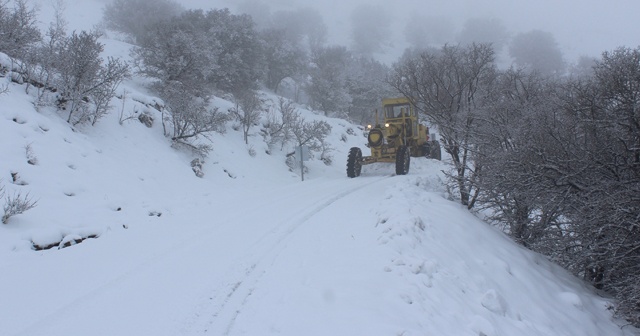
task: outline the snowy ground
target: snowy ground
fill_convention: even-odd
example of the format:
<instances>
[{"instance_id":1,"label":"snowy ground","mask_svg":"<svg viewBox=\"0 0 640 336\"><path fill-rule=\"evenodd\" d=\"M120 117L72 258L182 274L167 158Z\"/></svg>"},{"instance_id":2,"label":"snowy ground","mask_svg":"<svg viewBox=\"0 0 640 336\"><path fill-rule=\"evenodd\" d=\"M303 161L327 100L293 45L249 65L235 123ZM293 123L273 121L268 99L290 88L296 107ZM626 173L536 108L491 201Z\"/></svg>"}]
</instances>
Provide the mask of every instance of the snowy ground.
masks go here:
<instances>
[{"instance_id":1,"label":"snowy ground","mask_svg":"<svg viewBox=\"0 0 640 336\"><path fill-rule=\"evenodd\" d=\"M259 135L251 138L257 156L250 156L239 131L214 136L214 151L205 164L205 178L196 178L189 165L190 156L169 146L157 122L151 130L135 120L119 125L117 112L95 126L73 130L56 112L44 109L37 113L23 86L10 85L10 93L0 95L0 171L8 193L30 193L39 206L0 225L0 317L0 335L488 335L631 335L631 328L620 329L612 319L608 300L595 295L578 280L534 253L527 252L447 198L440 179L444 163L426 159L414 159L409 176L394 176L392 166L382 164L364 167L363 177L347 179L344 164L348 148L365 142L356 127L332 118L335 163L329 167L314 159L304 182L284 165L283 153L267 155ZM93 236L74 246L34 252L33 244L44 246ZM27 145L36 164L28 164ZM357 131L355 135L346 134L349 127ZM136 103L129 101L124 105L131 109ZM338 140L345 134L348 142Z\"/></svg>"},{"instance_id":2,"label":"snowy ground","mask_svg":"<svg viewBox=\"0 0 640 336\"><path fill-rule=\"evenodd\" d=\"M249 147L242 142L242 134L230 128L226 134L212 136L214 149L204 165L205 178L196 178L189 164L194 155L171 148L157 119L152 129L134 120L117 123L122 105L126 114L147 109L141 102L152 101L134 80L126 83L127 99L116 103L116 111L95 126L72 129L55 110L33 108L33 97L24 93L24 86L9 85L10 92L0 95L0 177L9 195L30 193L38 206L0 226L0 334L13 336L158 335L479 335L640 335L612 318L609 302L563 270L519 246L448 198L440 180L445 163L421 158L413 159L408 176L395 176L390 165L365 166L362 177L348 180L344 168L349 147L363 146L365 139L357 127L336 119L325 119L333 125L334 164L327 166L318 160L310 160L304 182L284 165L284 151L268 153L260 135L251 136ZM124 43L106 40L109 55L126 55ZM32 247L79 242L69 247L36 251ZM321 117L302 111L308 119ZM0 77L0 89L9 80ZM218 100L220 107L230 103Z\"/></svg>"}]
</instances>

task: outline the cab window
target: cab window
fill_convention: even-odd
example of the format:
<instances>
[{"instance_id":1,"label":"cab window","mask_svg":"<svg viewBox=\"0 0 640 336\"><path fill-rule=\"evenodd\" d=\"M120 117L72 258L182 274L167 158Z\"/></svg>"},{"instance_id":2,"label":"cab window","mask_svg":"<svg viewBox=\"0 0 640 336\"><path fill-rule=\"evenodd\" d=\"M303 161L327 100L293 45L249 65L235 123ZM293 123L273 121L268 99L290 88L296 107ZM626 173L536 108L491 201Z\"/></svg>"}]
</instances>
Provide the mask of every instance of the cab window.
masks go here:
<instances>
[{"instance_id":1,"label":"cab window","mask_svg":"<svg viewBox=\"0 0 640 336\"><path fill-rule=\"evenodd\" d=\"M414 113L408 104L404 104L402 105L396 105L386 106L385 109L385 114L386 118L398 118L402 117L402 113L404 112L404 117L408 117Z\"/></svg>"}]
</instances>

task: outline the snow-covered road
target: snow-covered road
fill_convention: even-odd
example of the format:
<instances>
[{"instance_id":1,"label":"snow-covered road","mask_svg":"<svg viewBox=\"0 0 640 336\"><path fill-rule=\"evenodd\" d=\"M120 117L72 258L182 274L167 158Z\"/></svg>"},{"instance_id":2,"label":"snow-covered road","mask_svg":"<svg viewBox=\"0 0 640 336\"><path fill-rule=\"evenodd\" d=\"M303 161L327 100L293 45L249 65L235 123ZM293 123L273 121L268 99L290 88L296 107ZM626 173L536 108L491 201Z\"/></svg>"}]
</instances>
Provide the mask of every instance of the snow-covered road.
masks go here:
<instances>
[{"instance_id":1,"label":"snow-covered road","mask_svg":"<svg viewBox=\"0 0 640 336\"><path fill-rule=\"evenodd\" d=\"M269 190L264 189L227 195L212 193L191 199L185 204L176 204L171 212L152 219L153 228L114 228L98 239L86 242L74 248L24 255L13 270L2 277L3 288L17 288L2 302L5 307L14 307L4 313L15 316L3 327L8 334L23 335L97 335L151 334L156 335L197 334L208 331L214 335L230 334L247 329L235 321L251 320L254 314L264 322L253 324L253 328L279 329L278 323L303 324L307 330L309 321L322 321L321 314L333 301L345 299L326 282L350 274L359 274L358 267L371 268L383 273L366 246L375 245L376 205L380 202L386 188L404 177L370 176L357 179L307 181ZM300 305L299 290L312 291L324 304L309 302L310 306ZM291 316L280 322L272 319L287 311L301 311L313 309L305 318ZM259 299L264 294L279 295L279 305L269 306L273 302ZM25 280L33 282L34 286L23 286ZM369 284L376 279L359 279ZM287 302L286 297L294 297L296 302ZM92 249L113 251L107 254ZM33 290L39 287L47 292Z\"/></svg>"},{"instance_id":2,"label":"snow-covered road","mask_svg":"<svg viewBox=\"0 0 640 336\"><path fill-rule=\"evenodd\" d=\"M369 170L361 178L321 178L276 187L206 193L175 203L160 216L126 228L114 227L98 238L68 249L13 254L13 262L2 261L3 269L12 269L0 278L0 286L5 289L0 313L7 319L0 326L0 334L20 336L93 335L502 335L623 335L615 324L607 321L606 301L592 294L560 268L510 242L501 233L479 221L455 203L447 200L438 176L439 162L416 158L409 176L393 176L386 168Z\"/></svg>"}]
</instances>

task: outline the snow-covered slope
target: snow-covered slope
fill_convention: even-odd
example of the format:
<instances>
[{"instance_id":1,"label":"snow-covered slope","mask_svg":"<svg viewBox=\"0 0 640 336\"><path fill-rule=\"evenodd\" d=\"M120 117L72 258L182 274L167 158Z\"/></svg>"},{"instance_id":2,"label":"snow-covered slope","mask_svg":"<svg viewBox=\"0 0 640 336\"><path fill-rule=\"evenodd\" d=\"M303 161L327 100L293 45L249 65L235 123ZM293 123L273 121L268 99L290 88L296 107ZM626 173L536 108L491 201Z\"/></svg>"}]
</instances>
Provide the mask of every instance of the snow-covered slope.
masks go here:
<instances>
[{"instance_id":1,"label":"snow-covered slope","mask_svg":"<svg viewBox=\"0 0 640 336\"><path fill-rule=\"evenodd\" d=\"M71 128L54 110L34 110L32 97L24 93L24 86L9 85L10 92L0 96L0 172L9 194L29 192L38 206L0 226L0 310L2 335L366 335L621 335L632 330L621 330L612 320L608 301L594 294L579 281L541 257L518 246L447 198L440 181L443 162L414 158L409 176L394 176L389 165L366 166L362 177L347 179L343 162L349 147L366 141L356 127L332 118L335 162L331 167L311 160L305 182L285 167L283 153L266 154L260 136L250 138L257 156L251 157L239 131L213 136L214 151L205 163L205 178L196 178L189 165L191 155L171 148L158 122L151 129L132 119L121 125L115 112L94 127ZM43 246L90 237L81 243L65 248L34 251L31 244ZM125 102L125 108L143 107L132 100ZM27 145L36 164L27 163ZM357 131L356 135L346 134L349 127Z\"/></svg>"},{"instance_id":2,"label":"snow-covered slope","mask_svg":"<svg viewBox=\"0 0 640 336\"><path fill-rule=\"evenodd\" d=\"M266 146L255 128L248 147L243 142L241 133L230 128L226 134L212 134L213 151L205 161L203 179L195 176L189 164L194 155L171 147L157 118L151 129L134 119L119 123L119 112L152 111L142 103L154 101L134 80L125 84L126 99L117 103L114 112L94 126L71 127L53 109L34 110L34 98L5 77L0 79L0 88L7 84L10 92L0 95L0 177L9 195L29 193L38 206L0 226L0 335L110 335L497 335L634 335L632 328L620 328L608 309L610 302L555 265L517 245L449 199L440 181L445 163L421 158L413 159L409 176L394 176L393 167L384 164L365 166L361 178L348 179L345 172L346 154L351 145L363 147L365 140L357 126L301 110L307 118L321 118L332 124L333 165L328 166L318 160L310 160L304 182L284 164L286 151L265 153ZM124 44L106 40L108 53L126 55ZM53 248L36 252L34 245ZM61 249L55 243L73 245ZM221 107L230 103L216 99Z\"/></svg>"}]
</instances>

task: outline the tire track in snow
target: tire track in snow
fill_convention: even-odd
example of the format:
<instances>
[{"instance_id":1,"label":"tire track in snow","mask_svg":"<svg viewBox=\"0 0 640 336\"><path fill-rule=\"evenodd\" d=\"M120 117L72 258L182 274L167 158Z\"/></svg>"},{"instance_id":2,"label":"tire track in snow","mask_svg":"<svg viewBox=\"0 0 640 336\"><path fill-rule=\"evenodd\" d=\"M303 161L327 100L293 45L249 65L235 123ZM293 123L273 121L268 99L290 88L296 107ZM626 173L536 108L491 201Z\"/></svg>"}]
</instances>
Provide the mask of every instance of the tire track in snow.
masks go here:
<instances>
[{"instance_id":1,"label":"tire track in snow","mask_svg":"<svg viewBox=\"0 0 640 336\"><path fill-rule=\"evenodd\" d=\"M218 226L212 226L186 234L177 239L173 243L155 251L128 268L123 270L117 275L92 289L80 295L25 326L13 336L30 336L36 334L46 334L45 330L52 329L62 318L74 315L74 312L80 311L84 307L92 307L94 300L104 294L116 290L120 285L141 274L161 265L163 261L173 256L178 252L188 250L195 245L206 244L212 235L220 234ZM367 181L358 185L351 189L342 192L326 201L309 212L305 212L306 215L294 222L303 222L335 201L349 194L382 179L377 179L373 181ZM281 229L281 225L263 235L248 248L252 249L261 246L264 241L275 235L277 239L274 246L264 253L268 253L299 225L298 224L284 229L284 234L279 233ZM268 213L275 202L289 202L298 199L299 195L288 193L286 197L279 197L269 202L259 203L251 212ZM243 289L243 279L234 283L226 290L227 294L222 303L222 308L236 296L236 292ZM237 214L231 213L217 220L222 223L238 220ZM249 277L254 273L257 263L247 266L243 278ZM288 217L285 222L292 222ZM322 195L327 194L322 191Z\"/></svg>"},{"instance_id":2,"label":"tire track in snow","mask_svg":"<svg viewBox=\"0 0 640 336\"><path fill-rule=\"evenodd\" d=\"M279 197L267 202L262 202L260 198L250 198L258 203L249 214L238 215L231 213L216 219L221 224L189 232L179 237L170 244L162 247L143 257L139 261L120 271L114 276L90 290L77 296L26 325L18 332L12 334L16 336L26 336L44 334L60 325L60 321L67 319L86 308L90 309L103 297L135 282L135 278L148 272L152 272L162 268L166 260L180 254L187 256L185 252L206 244L212 236L235 231L227 231L233 227L221 223L236 223L248 218L253 219L250 214L270 212L274 204L292 202L300 198L300 194L288 193L283 197ZM245 264L237 281L231 281L225 286L220 299L206 302L210 313L200 315L199 319L207 318L206 325L212 325L224 314L228 314L226 326L223 330L228 335L240 310L230 312L227 308L236 305L242 306L251 295L254 286L265 271L264 267L259 267L267 256L272 255L274 250L298 227L314 215L338 200L369 185L380 181L385 178L377 178L373 180L358 180L348 184L342 184L343 188L335 188L333 184L325 186L319 190L314 188L312 195L318 194L324 196L311 198L308 204L319 204L306 211L295 213L286 217L277 225L253 242L248 248L252 253L241 255L238 261L242 263L258 252L261 257L253 263ZM339 194L327 198L326 194L337 189ZM248 200L239 198L235 202ZM187 326L186 330L195 330ZM220 304L213 303L221 300ZM180 218L174 218L177 222Z\"/></svg>"},{"instance_id":3,"label":"tire track in snow","mask_svg":"<svg viewBox=\"0 0 640 336\"><path fill-rule=\"evenodd\" d=\"M228 282L223 291L216 296L220 299L210 298L206 307L202 307L203 311L198 312L201 326L199 333L228 336L233 329L237 318L241 313L244 306L250 298L261 279L268 269L268 264L273 264L285 246L284 245L294 232L317 214L342 199L353 193L371 185L387 179L392 176L386 176L362 184L333 196L326 198L319 204L310 209L296 214L288 218L285 225L279 225L277 234L273 237L274 232L264 235L255 245L255 250L243 257L248 259L256 255L260 256L245 267L240 280ZM263 242L268 239L272 239L267 243ZM258 249L266 244L266 248Z\"/></svg>"}]
</instances>

